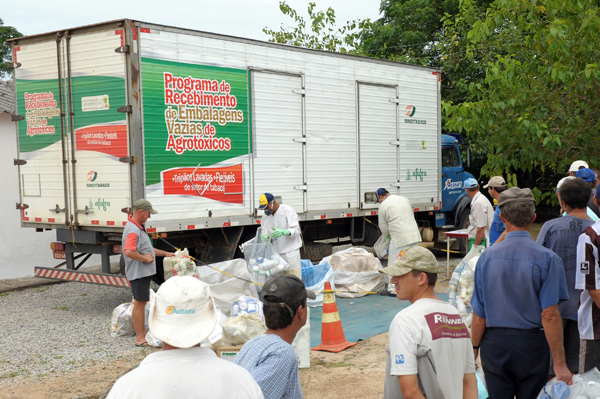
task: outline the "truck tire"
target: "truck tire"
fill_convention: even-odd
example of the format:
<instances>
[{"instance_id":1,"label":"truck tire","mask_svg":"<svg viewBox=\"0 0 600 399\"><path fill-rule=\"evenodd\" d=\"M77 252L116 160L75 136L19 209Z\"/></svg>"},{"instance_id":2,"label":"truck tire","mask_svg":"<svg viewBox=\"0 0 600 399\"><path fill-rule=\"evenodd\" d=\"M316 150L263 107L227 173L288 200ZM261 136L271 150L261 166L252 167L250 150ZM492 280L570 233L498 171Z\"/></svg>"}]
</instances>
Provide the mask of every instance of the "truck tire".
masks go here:
<instances>
[{"instance_id":1,"label":"truck tire","mask_svg":"<svg viewBox=\"0 0 600 399\"><path fill-rule=\"evenodd\" d=\"M306 244L300 248L301 259L310 259L312 263L319 263L323 258L328 256L332 254L332 245L324 243L313 243L311 244Z\"/></svg>"}]
</instances>

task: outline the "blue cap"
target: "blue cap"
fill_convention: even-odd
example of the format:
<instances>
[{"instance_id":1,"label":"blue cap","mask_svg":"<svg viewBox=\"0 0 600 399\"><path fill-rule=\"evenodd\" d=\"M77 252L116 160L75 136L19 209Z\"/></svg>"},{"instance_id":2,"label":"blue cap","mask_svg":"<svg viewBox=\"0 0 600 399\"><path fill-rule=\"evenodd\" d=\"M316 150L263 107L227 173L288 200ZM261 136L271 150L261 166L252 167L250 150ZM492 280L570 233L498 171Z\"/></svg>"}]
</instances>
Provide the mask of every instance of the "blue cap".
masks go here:
<instances>
[{"instance_id":1,"label":"blue cap","mask_svg":"<svg viewBox=\"0 0 600 399\"><path fill-rule=\"evenodd\" d=\"M593 170L589 168L582 168L577 171L575 176L584 180L587 182L592 182L597 179Z\"/></svg>"},{"instance_id":2,"label":"blue cap","mask_svg":"<svg viewBox=\"0 0 600 399\"><path fill-rule=\"evenodd\" d=\"M464 187L469 189L478 187L479 184L478 183L476 179L472 178L467 178L469 179L464 180Z\"/></svg>"},{"instance_id":3,"label":"blue cap","mask_svg":"<svg viewBox=\"0 0 600 399\"><path fill-rule=\"evenodd\" d=\"M268 193L265 193L260 196L259 201L260 205L258 209L262 210L266 208L270 202L271 202L274 200L274 196L272 194Z\"/></svg>"},{"instance_id":4,"label":"blue cap","mask_svg":"<svg viewBox=\"0 0 600 399\"><path fill-rule=\"evenodd\" d=\"M379 201L381 196L389 194L389 193L386 189L382 188L380 188L376 190L375 194L378 201Z\"/></svg>"}]
</instances>

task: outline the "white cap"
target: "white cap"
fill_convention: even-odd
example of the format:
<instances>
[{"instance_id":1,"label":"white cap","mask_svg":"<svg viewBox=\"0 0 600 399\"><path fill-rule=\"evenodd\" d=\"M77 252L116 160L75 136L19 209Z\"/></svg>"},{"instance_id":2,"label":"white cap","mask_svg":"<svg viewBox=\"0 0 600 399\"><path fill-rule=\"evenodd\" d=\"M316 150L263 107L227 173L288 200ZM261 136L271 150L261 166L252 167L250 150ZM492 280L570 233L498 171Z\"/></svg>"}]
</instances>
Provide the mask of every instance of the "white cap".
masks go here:
<instances>
[{"instance_id":1,"label":"white cap","mask_svg":"<svg viewBox=\"0 0 600 399\"><path fill-rule=\"evenodd\" d=\"M581 160L577 160L572 163L569 169L569 172L576 172L581 168L589 168L588 164L585 161Z\"/></svg>"},{"instance_id":2,"label":"white cap","mask_svg":"<svg viewBox=\"0 0 600 399\"><path fill-rule=\"evenodd\" d=\"M156 338L172 346L180 348L188 348L194 346L209 337L216 325L218 319L214 301L209 286L205 283L191 276L173 276L160 286L156 294L151 290L148 321L149 329Z\"/></svg>"}]
</instances>

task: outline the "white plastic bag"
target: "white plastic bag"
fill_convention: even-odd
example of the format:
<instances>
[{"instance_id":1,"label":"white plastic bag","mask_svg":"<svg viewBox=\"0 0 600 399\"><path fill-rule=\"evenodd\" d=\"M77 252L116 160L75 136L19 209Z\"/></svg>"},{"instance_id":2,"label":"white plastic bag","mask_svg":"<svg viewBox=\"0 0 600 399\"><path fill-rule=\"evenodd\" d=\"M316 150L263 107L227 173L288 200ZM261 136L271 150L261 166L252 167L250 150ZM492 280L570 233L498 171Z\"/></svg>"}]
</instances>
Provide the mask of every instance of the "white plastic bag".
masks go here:
<instances>
[{"instance_id":1,"label":"white plastic bag","mask_svg":"<svg viewBox=\"0 0 600 399\"><path fill-rule=\"evenodd\" d=\"M162 342L153 335L150 330L147 330L147 333L145 337L146 341L150 347L162 347Z\"/></svg>"},{"instance_id":2,"label":"white plastic bag","mask_svg":"<svg viewBox=\"0 0 600 399\"><path fill-rule=\"evenodd\" d=\"M333 267L335 285L338 290L342 290L347 292L336 292L336 296L346 298L355 298L365 296L367 292L378 292L385 288L385 275L377 271L382 268L381 263L373 254L361 248L350 248L335 253L329 257L324 258L322 262L327 261Z\"/></svg>"},{"instance_id":3,"label":"white plastic bag","mask_svg":"<svg viewBox=\"0 0 600 399\"><path fill-rule=\"evenodd\" d=\"M173 276L191 276L199 279L199 275L197 267L195 263L190 259L188 249L186 248L182 250L177 250L174 257L172 257L171 262L172 267L171 274Z\"/></svg>"},{"instance_id":4,"label":"white plastic bag","mask_svg":"<svg viewBox=\"0 0 600 399\"><path fill-rule=\"evenodd\" d=\"M218 309L226 315L230 315L233 304L242 293L258 299L258 295L256 285L252 283L252 277L247 268L246 262L242 259L233 259L233 260L221 262L209 265L211 267L202 267L198 268L200 280L208 284ZM220 272L214 269L222 271Z\"/></svg>"},{"instance_id":5,"label":"white plastic bag","mask_svg":"<svg viewBox=\"0 0 600 399\"><path fill-rule=\"evenodd\" d=\"M251 313L228 318L222 326L223 330L223 345L239 345L244 344L251 339L264 334L267 330L267 328L257 313Z\"/></svg>"},{"instance_id":6,"label":"white plastic bag","mask_svg":"<svg viewBox=\"0 0 600 399\"><path fill-rule=\"evenodd\" d=\"M481 245L473 245L471 249L458 265L453 272L449 283L448 294L448 302L457 308L463 318L466 325L470 328L472 321L472 308L470 304L470 300L472 296L474 288L474 275L477 262L481 253L485 250L485 246Z\"/></svg>"},{"instance_id":7,"label":"white plastic bag","mask_svg":"<svg viewBox=\"0 0 600 399\"><path fill-rule=\"evenodd\" d=\"M135 332L132 319L133 303L125 303L116 307L113 311L111 319L111 336L115 337L124 336L134 336Z\"/></svg>"},{"instance_id":8,"label":"white plastic bag","mask_svg":"<svg viewBox=\"0 0 600 399\"><path fill-rule=\"evenodd\" d=\"M390 242L390 237L381 235L377 241L375 243L373 247L378 258L382 259L386 259L388 258Z\"/></svg>"},{"instance_id":9,"label":"white plastic bag","mask_svg":"<svg viewBox=\"0 0 600 399\"><path fill-rule=\"evenodd\" d=\"M547 382L538 395L536 399L579 399L596 398L600 397L600 373L596 367L582 374L574 374L572 380L572 385L570 386L563 382L556 379L556 377Z\"/></svg>"},{"instance_id":10,"label":"white plastic bag","mask_svg":"<svg viewBox=\"0 0 600 399\"><path fill-rule=\"evenodd\" d=\"M248 265L248 269L252 275L253 281L263 284L272 276L280 274L284 270L288 270L290 266L277 252L271 242L262 242L261 235L263 230L258 227L256 237L244 243L241 247Z\"/></svg>"}]
</instances>

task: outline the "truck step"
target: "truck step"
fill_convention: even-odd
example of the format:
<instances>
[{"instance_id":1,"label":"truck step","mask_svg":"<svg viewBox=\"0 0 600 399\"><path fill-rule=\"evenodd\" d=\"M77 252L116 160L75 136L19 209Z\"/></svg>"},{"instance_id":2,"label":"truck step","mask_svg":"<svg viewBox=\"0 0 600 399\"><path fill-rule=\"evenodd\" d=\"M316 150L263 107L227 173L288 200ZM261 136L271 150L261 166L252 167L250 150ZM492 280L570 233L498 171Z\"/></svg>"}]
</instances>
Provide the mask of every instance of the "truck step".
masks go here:
<instances>
[{"instance_id":1,"label":"truck step","mask_svg":"<svg viewBox=\"0 0 600 399\"><path fill-rule=\"evenodd\" d=\"M34 273L36 277L41 277L59 280L94 284L112 286L126 288L130 288L129 282L125 276L102 273L93 273L75 270L38 267L34 267Z\"/></svg>"}]
</instances>

